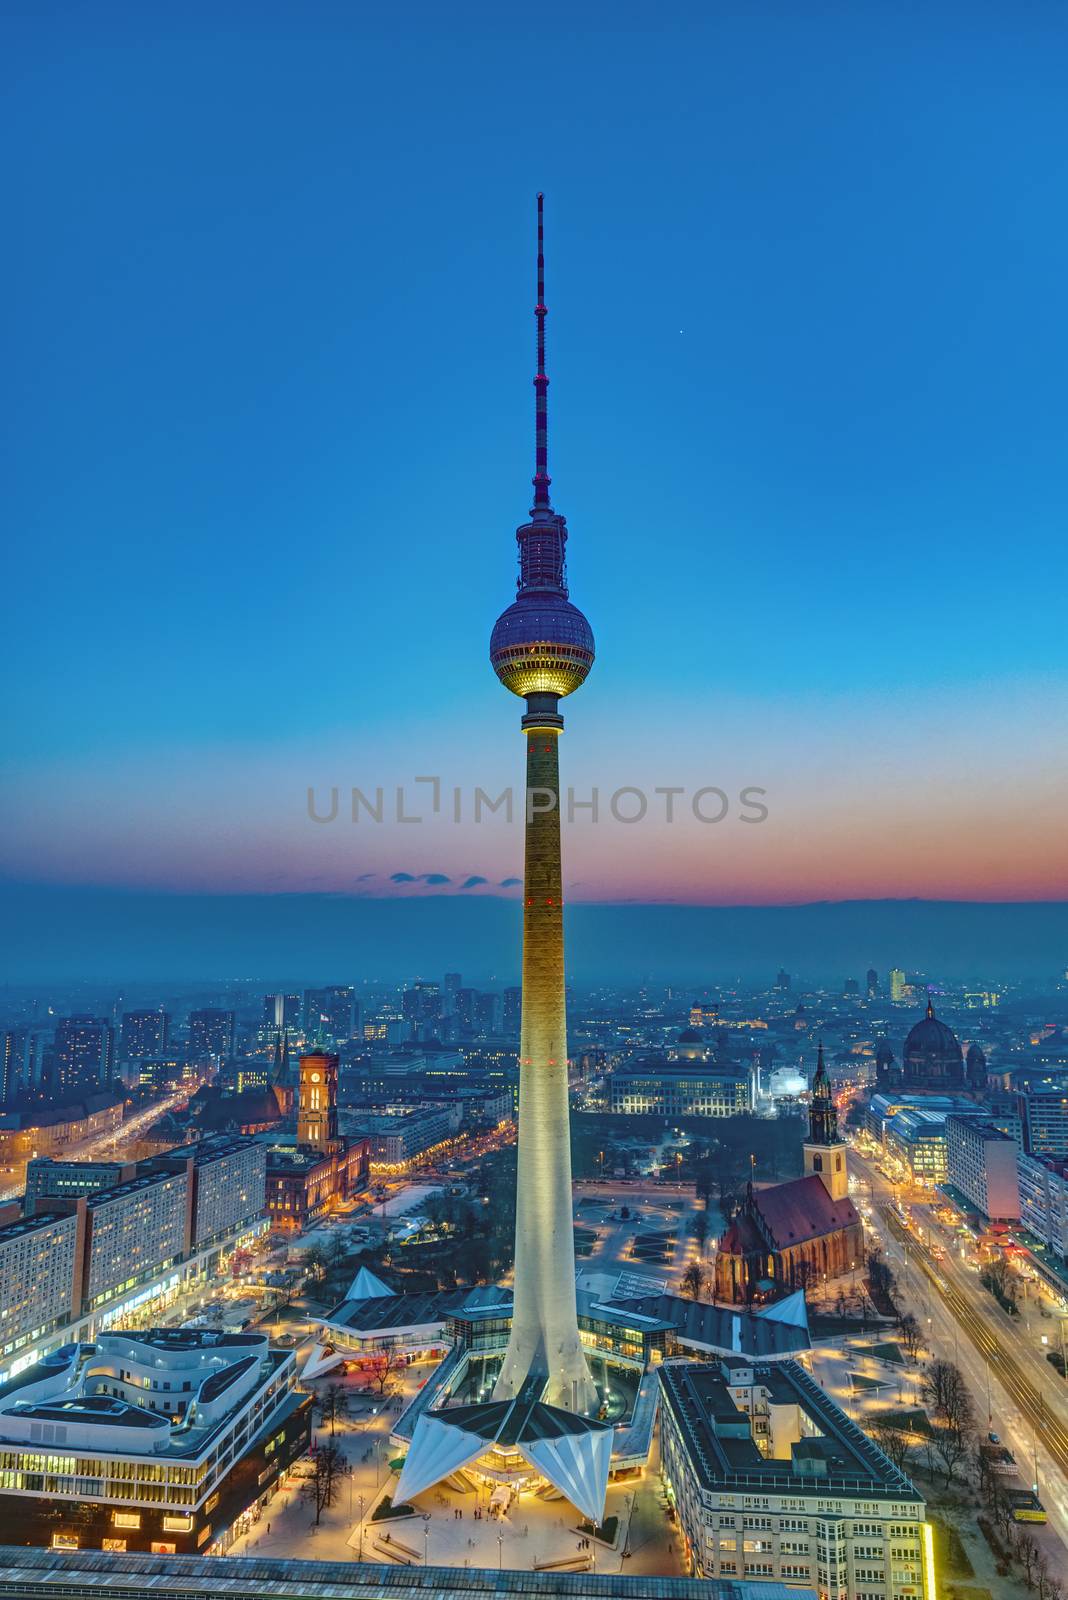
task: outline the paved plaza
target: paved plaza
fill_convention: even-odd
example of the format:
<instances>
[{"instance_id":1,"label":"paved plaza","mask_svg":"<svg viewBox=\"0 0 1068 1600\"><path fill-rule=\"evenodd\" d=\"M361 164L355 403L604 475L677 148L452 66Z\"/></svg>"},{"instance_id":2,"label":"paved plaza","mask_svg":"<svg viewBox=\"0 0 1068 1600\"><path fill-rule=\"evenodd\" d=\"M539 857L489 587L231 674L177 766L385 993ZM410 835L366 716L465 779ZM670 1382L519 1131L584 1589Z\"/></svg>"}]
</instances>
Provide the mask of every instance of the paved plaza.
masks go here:
<instances>
[{"instance_id":1,"label":"paved plaza","mask_svg":"<svg viewBox=\"0 0 1068 1600\"><path fill-rule=\"evenodd\" d=\"M462 1494L444 1485L417 1498L416 1517L371 1521L372 1510L383 1493L390 1494L398 1477L390 1467L389 1434L402 1410L433 1368L420 1364L405 1371L402 1390L390 1400L358 1395L356 1379L342 1379L353 1395L353 1414L338 1424L334 1438L352 1467L352 1476L342 1482L333 1506L325 1510L316 1528L313 1508L301 1493L301 1480L293 1478L234 1542L227 1554L379 1563L391 1556L414 1564L526 1570L565 1561L590 1572L678 1575L684 1572L681 1543L664 1505L655 1455L643 1478L609 1487L605 1518L617 1516L620 1529L612 1548L593 1540L580 1550L579 1515L566 1501L530 1494L520 1497L503 1519L491 1512L484 1486ZM316 1428L319 1443L330 1440L329 1428ZM333 1375L315 1387L338 1379Z\"/></svg>"}]
</instances>

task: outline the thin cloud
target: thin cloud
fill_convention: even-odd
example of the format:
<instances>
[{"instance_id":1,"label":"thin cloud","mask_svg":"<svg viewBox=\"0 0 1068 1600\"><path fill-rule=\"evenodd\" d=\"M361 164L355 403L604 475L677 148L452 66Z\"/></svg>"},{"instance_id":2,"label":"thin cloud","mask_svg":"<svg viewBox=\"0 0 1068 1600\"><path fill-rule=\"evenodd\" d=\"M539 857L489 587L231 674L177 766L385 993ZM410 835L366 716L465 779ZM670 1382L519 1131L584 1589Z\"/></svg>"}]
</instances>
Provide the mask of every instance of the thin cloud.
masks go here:
<instances>
[{"instance_id":1,"label":"thin cloud","mask_svg":"<svg viewBox=\"0 0 1068 1600\"><path fill-rule=\"evenodd\" d=\"M440 873L426 873L421 875L421 880L429 885L441 885L451 883L450 877Z\"/></svg>"},{"instance_id":2,"label":"thin cloud","mask_svg":"<svg viewBox=\"0 0 1068 1600\"><path fill-rule=\"evenodd\" d=\"M484 877L477 875L471 875L460 885L461 889L468 889L486 884L489 881Z\"/></svg>"},{"instance_id":3,"label":"thin cloud","mask_svg":"<svg viewBox=\"0 0 1068 1600\"><path fill-rule=\"evenodd\" d=\"M417 881L415 876L406 872L396 872L390 875L390 882L401 884L402 883L412 883Z\"/></svg>"},{"instance_id":4,"label":"thin cloud","mask_svg":"<svg viewBox=\"0 0 1068 1600\"><path fill-rule=\"evenodd\" d=\"M511 877L500 882L498 886L504 888L520 886L522 882L521 878Z\"/></svg>"}]
</instances>

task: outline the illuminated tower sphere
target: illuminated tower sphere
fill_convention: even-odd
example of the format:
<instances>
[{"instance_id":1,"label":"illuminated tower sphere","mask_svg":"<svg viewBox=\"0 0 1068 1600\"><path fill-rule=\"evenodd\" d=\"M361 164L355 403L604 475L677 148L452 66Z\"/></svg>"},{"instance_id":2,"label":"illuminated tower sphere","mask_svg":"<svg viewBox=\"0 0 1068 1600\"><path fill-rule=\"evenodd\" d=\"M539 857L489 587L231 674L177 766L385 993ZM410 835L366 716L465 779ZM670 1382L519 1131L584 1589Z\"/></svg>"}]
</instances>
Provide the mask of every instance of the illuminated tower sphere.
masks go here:
<instances>
[{"instance_id":1,"label":"illuminated tower sphere","mask_svg":"<svg viewBox=\"0 0 1068 1600\"><path fill-rule=\"evenodd\" d=\"M510 1340L494 1394L499 1400L515 1397L529 1380L545 1379L544 1398L551 1404L587 1414L598 1404L577 1327L570 1149L560 833L558 741L563 725L557 702L583 684L594 659L594 639L586 618L568 599L565 570L566 523L549 499L543 233L543 199L539 194L537 278L536 466L531 520L517 530L520 569L517 598L499 618L491 636L490 660L503 685L527 701L522 723L527 749L527 775L514 1306Z\"/></svg>"}]
</instances>

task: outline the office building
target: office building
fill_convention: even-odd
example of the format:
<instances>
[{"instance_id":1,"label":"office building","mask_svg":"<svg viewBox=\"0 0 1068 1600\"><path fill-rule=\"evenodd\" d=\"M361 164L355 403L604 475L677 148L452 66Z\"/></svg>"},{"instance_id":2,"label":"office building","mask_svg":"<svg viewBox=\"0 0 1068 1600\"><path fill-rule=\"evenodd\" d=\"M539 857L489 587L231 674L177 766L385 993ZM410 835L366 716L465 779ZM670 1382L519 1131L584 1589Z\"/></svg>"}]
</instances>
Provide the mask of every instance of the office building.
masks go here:
<instances>
[{"instance_id":1,"label":"office building","mask_svg":"<svg viewBox=\"0 0 1068 1600\"><path fill-rule=\"evenodd\" d=\"M80 1295L81 1261L80 1227L77 1216L46 1210L0 1227L0 1306L4 1312L0 1337L3 1341L3 1354L66 1326L77 1312Z\"/></svg>"},{"instance_id":2,"label":"office building","mask_svg":"<svg viewBox=\"0 0 1068 1600\"><path fill-rule=\"evenodd\" d=\"M147 1172L115 1187L91 1193L77 1203L86 1209L86 1274L83 1295L86 1311L91 1311L120 1293L135 1290L180 1261L189 1246L186 1225L189 1188L185 1172Z\"/></svg>"},{"instance_id":3,"label":"office building","mask_svg":"<svg viewBox=\"0 0 1068 1600\"><path fill-rule=\"evenodd\" d=\"M121 1020L120 1033L120 1059L124 1061L140 1061L147 1057L161 1057L167 1052L169 1041L170 1017L165 1011L157 1010L124 1013Z\"/></svg>"},{"instance_id":4,"label":"office building","mask_svg":"<svg viewBox=\"0 0 1068 1600\"><path fill-rule=\"evenodd\" d=\"M357 1109L348 1114L354 1129L369 1141L371 1166L382 1171L403 1172L429 1152L445 1144L459 1132L462 1118L462 1105L454 1102L429 1105L396 1103L365 1110Z\"/></svg>"},{"instance_id":5,"label":"office building","mask_svg":"<svg viewBox=\"0 0 1068 1600\"><path fill-rule=\"evenodd\" d=\"M935 1600L932 1542L923 1499L913 1484L829 1398L797 1363L757 1364L748 1359L726 1358L706 1364L672 1363L661 1368L661 1458L663 1478L679 1519L691 1572L700 1578L793 1585L836 1600Z\"/></svg>"},{"instance_id":6,"label":"office building","mask_svg":"<svg viewBox=\"0 0 1068 1600\"><path fill-rule=\"evenodd\" d=\"M172 1554L225 1549L233 1520L272 1490L281 1472L309 1447L311 1396L297 1389L294 1353L269 1348L266 1336L184 1328L101 1334L91 1346L68 1345L0 1387L0 1541L33 1544L64 1552L87 1548Z\"/></svg>"},{"instance_id":7,"label":"office building","mask_svg":"<svg viewBox=\"0 0 1068 1600\"><path fill-rule=\"evenodd\" d=\"M192 1062L219 1060L232 1056L234 1047L235 1016L233 1011L215 1008L203 1008L191 1012L189 1019L189 1057Z\"/></svg>"},{"instance_id":8,"label":"office building","mask_svg":"<svg viewBox=\"0 0 1068 1600\"><path fill-rule=\"evenodd\" d=\"M343 1044L360 1035L361 1021L361 1009L352 987L335 985L304 991L304 1031L307 1041L323 1040L335 1044Z\"/></svg>"},{"instance_id":9,"label":"office building","mask_svg":"<svg viewBox=\"0 0 1068 1600\"><path fill-rule=\"evenodd\" d=\"M297 994L274 993L263 996L262 1029L264 1035L272 1039L283 1030L289 1028L295 1031L300 1027L302 1010L302 997Z\"/></svg>"},{"instance_id":10,"label":"office building","mask_svg":"<svg viewBox=\"0 0 1068 1600\"><path fill-rule=\"evenodd\" d=\"M116 1186L133 1178L137 1170L136 1163L97 1161L59 1160L51 1158L36 1158L28 1162L26 1170L24 1204L27 1210L47 1209L38 1203L51 1198L76 1198Z\"/></svg>"},{"instance_id":11,"label":"office building","mask_svg":"<svg viewBox=\"0 0 1068 1600\"><path fill-rule=\"evenodd\" d=\"M1044 1078L1029 1078L1017 1097L1023 1147L1030 1155L1068 1158L1068 1078L1051 1075Z\"/></svg>"},{"instance_id":12,"label":"office building","mask_svg":"<svg viewBox=\"0 0 1068 1600\"><path fill-rule=\"evenodd\" d=\"M69 1099L104 1087L112 1077L114 1049L114 1032L107 1020L80 1015L63 1019L56 1025L53 1067L56 1092L62 1098Z\"/></svg>"},{"instance_id":13,"label":"office building","mask_svg":"<svg viewBox=\"0 0 1068 1600\"><path fill-rule=\"evenodd\" d=\"M624 1115L728 1117L749 1110L752 1105L752 1075L746 1068L688 1060L670 1061L660 1058L648 1058L642 1061L615 1067L608 1078L609 1110Z\"/></svg>"},{"instance_id":14,"label":"office building","mask_svg":"<svg viewBox=\"0 0 1068 1600\"><path fill-rule=\"evenodd\" d=\"M185 1146L136 1165L62 1161L35 1161L25 1221L12 1224L0 1305L20 1308L18 1314L5 1318L0 1336L0 1381L4 1381L66 1341L87 1341L136 1308L146 1316L166 1309L179 1295L219 1274L230 1251L253 1243L268 1227L264 1214L266 1149L256 1140L226 1139ZM61 1288L53 1271L41 1263L62 1262Z\"/></svg>"},{"instance_id":15,"label":"office building","mask_svg":"<svg viewBox=\"0 0 1068 1600\"><path fill-rule=\"evenodd\" d=\"M891 1000L895 1003L902 1003L911 998L911 988L907 981L905 971L895 968L889 974Z\"/></svg>"},{"instance_id":16,"label":"office building","mask_svg":"<svg viewBox=\"0 0 1068 1600\"><path fill-rule=\"evenodd\" d=\"M1018 1172L1021 1227L1063 1266L1068 1260L1068 1162L1061 1158L1029 1155L1021 1152L1018 1156ZM1058 1290L1063 1286L1063 1275Z\"/></svg>"},{"instance_id":17,"label":"office building","mask_svg":"<svg viewBox=\"0 0 1068 1600\"><path fill-rule=\"evenodd\" d=\"M979 1116L952 1114L946 1120L947 1154L947 1181L950 1188L989 1221L1017 1221L1020 1217L1020 1198L1016 1142L1012 1137Z\"/></svg>"}]
</instances>

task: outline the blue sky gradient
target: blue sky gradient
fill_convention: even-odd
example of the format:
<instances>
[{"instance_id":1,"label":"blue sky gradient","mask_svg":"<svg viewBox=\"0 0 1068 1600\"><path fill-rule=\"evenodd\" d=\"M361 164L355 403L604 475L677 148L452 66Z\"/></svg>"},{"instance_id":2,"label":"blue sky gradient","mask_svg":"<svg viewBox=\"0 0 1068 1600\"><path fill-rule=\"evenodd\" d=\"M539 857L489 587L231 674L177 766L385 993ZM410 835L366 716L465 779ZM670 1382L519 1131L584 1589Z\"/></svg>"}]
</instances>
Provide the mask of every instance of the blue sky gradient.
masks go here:
<instances>
[{"instance_id":1,"label":"blue sky gradient","mask_svg":"<svg viewBox=\"0 0 1068 1600\"><path fill-rule=\"evenodd\" d=\"M9 529L9 785L0 868L14 880L151 888L432 893L445 886L392 884L394 873L487 876L486 893L520 864L519 835L426 827L416 848L394 830L314 836L303 809L307 784L391 783L428 770L468 786L521 779L517 713L489 672L487 634L514 586L514 529L529 505L533 447L533 194L547 191L550 412L553 499L569 518L571 592L594 624L599 662L568 711L567 771L581 783L764 784L773 797L771 825L753 839L650 827L639 836L575 831L570 891L576 898L781 902L867 895L1031 900L1068 895L1063 829L1068 385L1064 11L1051 5L544 4L539 19L488 3L378 11L350 4L76 7L45 2L5 11L1 123L7 166L4 501Z\"/></svg>"}]
</instances>

